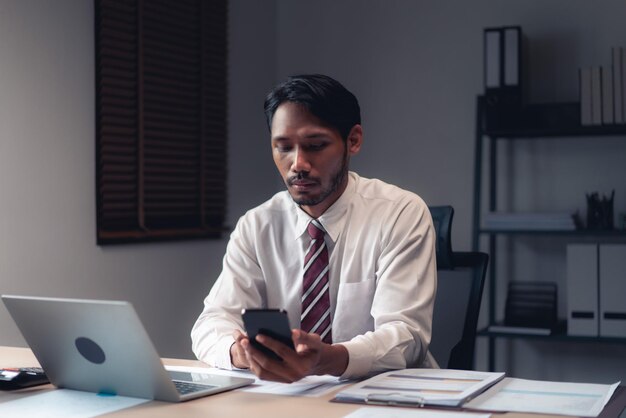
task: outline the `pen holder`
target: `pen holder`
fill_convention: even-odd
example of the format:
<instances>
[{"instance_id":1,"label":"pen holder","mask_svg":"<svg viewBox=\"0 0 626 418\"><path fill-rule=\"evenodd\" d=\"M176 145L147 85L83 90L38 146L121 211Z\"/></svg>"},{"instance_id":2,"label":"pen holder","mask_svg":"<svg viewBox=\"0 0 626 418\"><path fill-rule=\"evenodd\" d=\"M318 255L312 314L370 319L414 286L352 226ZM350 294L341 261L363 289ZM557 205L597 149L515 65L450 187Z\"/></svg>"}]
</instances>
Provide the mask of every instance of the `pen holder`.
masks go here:
<instances>
[{"instance_id":1,"label":"pen holder","mask_svg":"<svg viewBox=\"0 0 626 418\"><path fill-rule=\"evenodd\" d=\"M610 198L606 196L600 197L598 193L594 192L590 194L586 194L587 204L587 229L606 230L613 229L614 225L613 220L613 207L615 190L611 192Z\"/></svg>"}]
</instances>

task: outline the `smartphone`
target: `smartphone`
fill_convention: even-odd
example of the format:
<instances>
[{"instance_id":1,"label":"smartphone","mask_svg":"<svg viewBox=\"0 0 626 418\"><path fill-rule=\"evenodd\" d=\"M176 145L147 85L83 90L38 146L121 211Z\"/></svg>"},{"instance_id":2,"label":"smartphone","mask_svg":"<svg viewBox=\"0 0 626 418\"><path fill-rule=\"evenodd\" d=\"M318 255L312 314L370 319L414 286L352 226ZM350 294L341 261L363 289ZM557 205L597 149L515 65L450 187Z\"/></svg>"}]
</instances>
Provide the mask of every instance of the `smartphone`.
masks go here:
<instances>
[{"instance_id":1,"label":"smartphone","mask_svg":"<svg viewBox=\"0 0 626 418\"><path fill-rule=\"evenodd\" d=\"M282 358L274 352L256 341L256 335L261 334L266 335L286 345L290 348L295 350L291 334L287 312L281 309L242 309L242 316L243 322L248 338L253 346L264 353L271 358L282 361Z\"/></svg>"}]
</instances>

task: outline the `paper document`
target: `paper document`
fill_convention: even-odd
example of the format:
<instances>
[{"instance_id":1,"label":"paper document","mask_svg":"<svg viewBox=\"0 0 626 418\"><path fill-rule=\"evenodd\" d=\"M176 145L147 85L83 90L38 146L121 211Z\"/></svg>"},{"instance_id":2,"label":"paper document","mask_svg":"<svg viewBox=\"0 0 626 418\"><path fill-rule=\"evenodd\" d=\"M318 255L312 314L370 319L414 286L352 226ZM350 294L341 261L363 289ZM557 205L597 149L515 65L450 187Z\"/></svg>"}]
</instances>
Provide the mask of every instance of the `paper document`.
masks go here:
<instances>
[{"instance_id":1,"label":"paper document","mask_svg":"<svg viewBox=\"0 0 626 418\"><path fill-rule=\"evenodd\" d=\"M491 414L486 414L459 412L438 411L428 410L417 410L413 409L409 410L405 409L381 407L379 408L371 408L366 407L356 410L343 418L489 418Z\"/></svg>"},{"instance_id":2,"label":"paper document","mask_svg":"<svg viewBox=\"0 0 626 418\"><path fill-rule=\"evenodd\" d=\"M406 369L387 372L371 378L343 390L336 395L335 400L341 402L363 403L388 405L417 406L428 405L459 406L469 399L477 395L503 378L505 373L497 373L442 369Z\"/></svg>"},{"instance_id":3,"label":"paper document","mask_svg":"<svg viewBox=\"0 0 626 418\"><path fill-rule=\"evenodd\" d=\"M95 393L63 389L58 389L23 397L19 399L0 403L0 416L5 417L36 418L83 418L94 417L138 405L150 401L146 399L120 396L102 396Z\"/></svg>"},{"instance_id":4,"label":"paper document","mask_svg":"<svg viewBox=\"0 0 626 418\"><path fill-rule=\"evenodd\" d=\"M241 390L248 392L285 395L294 396L299 396L316 397L324 395L346 383L340 381L337 377L326 375L322 376L308 376L294 383L285 383L271 382L260 380L256 383Z\"/></svg>"},{"instance_id":5,"label":"paper document","mask_svg":"<svg viewBox=\"0 0 626 418\"><path fill-rule=\"evenodd\" d=\"M477 410L504 411L567 415L586 417L597 417L611 397L620 382L610 385L556 382L530 380L506 378L488 391L466 404L465 408Z\"/></svg>"},{"instance_id":6,"label":"paper document","mask_svg":"<svg viewBox=\"0 0 626 418\"><path fill-rule=\"evenodd\" d=\"M226 370L213 368L170 366L166 366L166 369L172 371L181 371L199 375L206 374L215 374L251 378L255 378L255 382L251 385L237 390L257 393L274 394L292 396L299 396L316 397L324 395L347 383L344 381L340 381L338 377L328 375L320 376L308 376L294 383L280 383L258 379L255 375L248 371L238 370Z\"/></svg>"}]
</instances>

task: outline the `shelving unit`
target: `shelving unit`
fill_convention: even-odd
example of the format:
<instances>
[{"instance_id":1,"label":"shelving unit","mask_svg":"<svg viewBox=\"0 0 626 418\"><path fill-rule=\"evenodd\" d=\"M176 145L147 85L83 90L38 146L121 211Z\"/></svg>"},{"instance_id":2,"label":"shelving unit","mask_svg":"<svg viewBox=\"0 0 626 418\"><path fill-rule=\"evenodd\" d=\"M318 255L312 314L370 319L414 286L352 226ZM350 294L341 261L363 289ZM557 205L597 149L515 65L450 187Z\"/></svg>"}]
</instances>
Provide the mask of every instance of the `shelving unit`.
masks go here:
<instances>
[{"instance_id":1,"label":"shelving unit","mask_svg":"<svg viewBox=\"0 0 626 418\"><path fill-rule=\"evenodd\" d=\"M497 165L497 145L499 141L520 139L545 140L558 137L586 137L626 136L626 125L592 126L581 126L579 120L579 103L563 103L547 105L527 106L520 109L520 113L525 113L509 127L500 127L492 130L487 124L486 99L480 95L477 99L476 116L473 233L472 247L474 251L480 251L481 235L488 238L488 252L490 256L489 270L487 279L489 292L488 305L488 321L490 326L497 323L496 303L499 280L496 274L496 262L497 258L496 237L503 235L514 237L520 235L534 235L582 238L593 238L608 240L626 241L626 230L507 230L483 228L481 206L483 198L483 165L488 163L487 174L487 184L488 202L486 211L492 212L497 211L496 181ZM486 328L479 331L477 335L488 338L488 366L491 371L495 370L496 347L495 343L498 338L518 339L523 338L553 341L617 343L626 344L626 338L588 337L568 336L565 332L548 335L543 335L500 332L491 332ZM486 142L487 159L483 161L483 148Z\"/></svg>"}]
</instances>

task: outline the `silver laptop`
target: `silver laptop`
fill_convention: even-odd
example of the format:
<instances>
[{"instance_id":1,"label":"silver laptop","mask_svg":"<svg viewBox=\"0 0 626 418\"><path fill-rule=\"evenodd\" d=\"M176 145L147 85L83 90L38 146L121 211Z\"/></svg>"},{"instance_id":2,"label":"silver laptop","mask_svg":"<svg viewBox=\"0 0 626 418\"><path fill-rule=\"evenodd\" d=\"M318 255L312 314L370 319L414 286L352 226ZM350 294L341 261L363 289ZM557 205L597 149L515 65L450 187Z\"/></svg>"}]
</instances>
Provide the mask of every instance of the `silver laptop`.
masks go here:
<instances>
[{"instance_id":1,"label":"silver laptop","mask_svg":"<svg viewBox=\"0 0 626 418\"><path fill-rule=\"evenodd\" d=\"M108 394L113 394L175 402L184 401L244 386L253 383L254 379L218 375L177 372L168 372L165 368L131 303L119 301L83 300L3 295L2 299L28 344L50 380L56 387Z\"/></svg>"}]
</instances>

